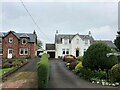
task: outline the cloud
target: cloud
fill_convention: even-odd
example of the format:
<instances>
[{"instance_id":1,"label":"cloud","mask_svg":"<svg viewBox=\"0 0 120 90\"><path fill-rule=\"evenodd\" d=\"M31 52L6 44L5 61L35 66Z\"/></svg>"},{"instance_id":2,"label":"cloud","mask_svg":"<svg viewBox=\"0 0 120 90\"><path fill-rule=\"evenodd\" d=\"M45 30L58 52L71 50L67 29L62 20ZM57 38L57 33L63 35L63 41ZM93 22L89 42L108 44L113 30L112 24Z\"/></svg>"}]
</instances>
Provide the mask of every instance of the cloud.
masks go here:
<instances>
[{"instance_id":1,"label":"cloud","mask_svg":"<svg viewBox=\"0 0 120 90\"><path fill-rule=\"evenodd\" d=\"M102 27L99 27L99 28L91 28L91 30L90 30L94 38L98 40L114 40L117 33L117 30L116 29L117 29L116 27L112 27L108 25ZM116 32L115 32L116 31Z\"/></svg>"},{"instance_id":2,"label":"cloud","mask_svg":"<svg viewBox=\"0 0 120 90\"><path fill-rule=\"evenodd\" d=\"M27 32L32 33L35 29L37 33L39 38L40 39L44 42L53 42L54 40L55 31L58 30L60 34L61 33L67 33L67 34L71 33L75 34L78 33L83 34L87 34L90 29L95 39L108 39L113 40L115 35L116 35L117 29L118 11L117 2L112 3L110 2L99 2L101 3L95 2L50 2L35 2L29 3L31 2L25 2L25 0L23 0L27 8L33 17L40 28L41 29L38 29L31 19L27 12L26 12L24 8L20 2L13 2L15 3L9 2L4 2L3 4L2 13L3 17L2 19L3 23L3 27L1 30L1 31L5 31L11 29L13 29L18 32ZM47 34L47 38L46 36Z\"/></svg>"}]
</instances>

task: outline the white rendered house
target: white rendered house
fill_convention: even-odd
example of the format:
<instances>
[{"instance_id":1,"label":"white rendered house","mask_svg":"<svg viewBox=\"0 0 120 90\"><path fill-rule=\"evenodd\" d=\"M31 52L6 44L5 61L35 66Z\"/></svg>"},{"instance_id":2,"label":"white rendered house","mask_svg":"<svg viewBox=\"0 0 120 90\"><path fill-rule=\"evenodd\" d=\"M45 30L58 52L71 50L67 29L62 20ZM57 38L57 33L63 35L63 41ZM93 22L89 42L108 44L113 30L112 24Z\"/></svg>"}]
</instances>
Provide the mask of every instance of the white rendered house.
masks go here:
<instances>
[{"instance_id":1,"label":"white rendered house","mask_svg":"<svg viewBox=\"0 0 120 90\"><path fill-rule=\"evenodd\" d=\"M54 58L54 57L56 58L63 57L65 55L73 55L77 57L78 56L83 56L84 53L94 40L93 37L92 38L90 31L88 35L81 35L77 34L73 35L69 34L58 34L58 31L56 31L55 38L55 43L53 44L46 44L46 48L48 55L49 53L51 57Z\"/></svg>"}]
</instances>

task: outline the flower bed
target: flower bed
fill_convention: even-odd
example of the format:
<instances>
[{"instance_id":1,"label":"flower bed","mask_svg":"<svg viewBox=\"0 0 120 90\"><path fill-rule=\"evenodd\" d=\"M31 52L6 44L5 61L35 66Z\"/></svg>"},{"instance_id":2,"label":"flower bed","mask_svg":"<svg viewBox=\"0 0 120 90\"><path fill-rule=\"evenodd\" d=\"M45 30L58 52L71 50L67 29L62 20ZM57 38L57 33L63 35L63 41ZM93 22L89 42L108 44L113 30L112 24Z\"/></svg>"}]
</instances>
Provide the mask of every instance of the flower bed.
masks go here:
<instances>
[{"instance_id":1,"label":"flower bed","mask_svg":"<svg viewBox=\"0 0 120 90\"><path fill-rule=\"evenodd\" d=\"M120 84L120 64L118 64L114 65L111 69L106 69L102 70L100 69L96 70L92 70L88 68L85 68L82 63L82 58L80 55L78 58L74 59L72 57L66 58L68 57L64 58L65 64L68 69L72 71L79 76L85 79L86 79L91 82L94 83L100 84L106 86L119 86Z\"/></svg>"},{"instance_id":2,"label":"flower bed","mask_svg":"<svg viewBox=\"0 0 120 90\"><path fill-rule=\"evenodd\" d=\"M26 60L22 61L24 60L20 60L16 59L16 60L11 61L13 60L9 61L7 61L3 63L5 65L3 65L0 73L0 77L1 75L3 80L4 78L18 70L20 68L28 63L28 61ZM18 61L17 62L17 60L18 60ZM9 62L10 62L10 63L9 64Z\"/></svg>"}]
</instances>

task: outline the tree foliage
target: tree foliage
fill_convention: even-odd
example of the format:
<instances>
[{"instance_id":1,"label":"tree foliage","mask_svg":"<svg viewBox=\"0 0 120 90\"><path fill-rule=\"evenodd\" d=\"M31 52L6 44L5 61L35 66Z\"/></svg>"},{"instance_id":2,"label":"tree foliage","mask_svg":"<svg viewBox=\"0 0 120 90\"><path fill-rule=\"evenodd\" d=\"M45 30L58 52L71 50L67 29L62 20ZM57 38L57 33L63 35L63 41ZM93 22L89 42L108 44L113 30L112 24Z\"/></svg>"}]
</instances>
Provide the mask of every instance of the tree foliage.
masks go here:
<instances>
[{"instance_id":1,"label":"tree foliage","mask_svg":"<svg viewBox=\"0 0 120 90\"><path fill-rule=\"evenodd\" d=\"M93 44L88 48L83 57L83 64L82 62L83 66L83 67L93 69L91 70L96 70L100 69L104 70L105 69L109 69L118 62L117 57L115 56L106 57L108 56L105 54L109 53L112 53L113 52L110 47L108 47L105 43L101 42L97 42Z\"/></svg>"},{"instance_id":2,"label":"tree foliage","mask_svg":"<svg viewBox=\"0 0 120 90\"><path fill-rule=\"evenodd\" d=\"M115 44L119 50L120 52L120 37L116 37L115 42L114 40Z\"/></svg>"},{"instance_id":3,"label":"tree foliage","mask_svg":"<svg viewBox=\"0 0 120 90\"><path fill-rule=\"evenodd\" d=\"M37 39L37 45L38 49L41 49L43 45L43 44L41 40Z\"/></svg>"}]
</instances>

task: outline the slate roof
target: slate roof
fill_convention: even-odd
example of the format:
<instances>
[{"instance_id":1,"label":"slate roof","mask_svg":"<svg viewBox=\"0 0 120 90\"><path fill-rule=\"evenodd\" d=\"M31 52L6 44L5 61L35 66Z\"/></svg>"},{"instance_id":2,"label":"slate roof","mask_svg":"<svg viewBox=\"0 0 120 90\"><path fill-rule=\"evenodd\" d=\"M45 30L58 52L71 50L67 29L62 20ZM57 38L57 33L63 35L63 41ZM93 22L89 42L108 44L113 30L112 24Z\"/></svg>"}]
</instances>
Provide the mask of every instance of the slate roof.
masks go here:
<instances>
[{"instance_id":1,"label":"slate roof","mask_svg":"<svg viewBox=\"0 0 120 90\"><path fill-rule=\"evenodd\" d=\"M62 38L65 38L69 39L70 44L71 42L71 40L77 35L82 39L90 39L91 42L95 41L94 40L92 36L86 35L73 34L58 34L60 35L55 35L55 43L60 43L58 44L62 43Z\"/></svg>"},{"instance_id":2,"label":"slate roof","mask_svg":"<svg viewBox=\"0 0 120 90\"><path fill-rule=\"evenodd\" d=\"M55 44L46 44L46 50L55 50Z\"/></svg>"},{"instance_id":3,"label":"slate roof","mask_svg":"<svg viewBox=\"0 0 120 90\"><path fill-rule=\"evenodd\" d=\"M108 40L95 40L97 41L101 41L108 45L110 48L116 49L117 48L113 42Z\"/></svg>"},{"instance_id":4,"label":"slate roof","mask_svg":"<svg viewBox=\"0 0 120 90\"><path fill-rule=\"evenodd\" d=\"M28 42L36 42L36 35L31 33L17 33L13 31L10 31L10 32L4 33L3 31L2 35L3 33L3 37L5 37L11 32L15 35L18 39L25 37L28 38Z\"/></svg>"}]
</instances>

